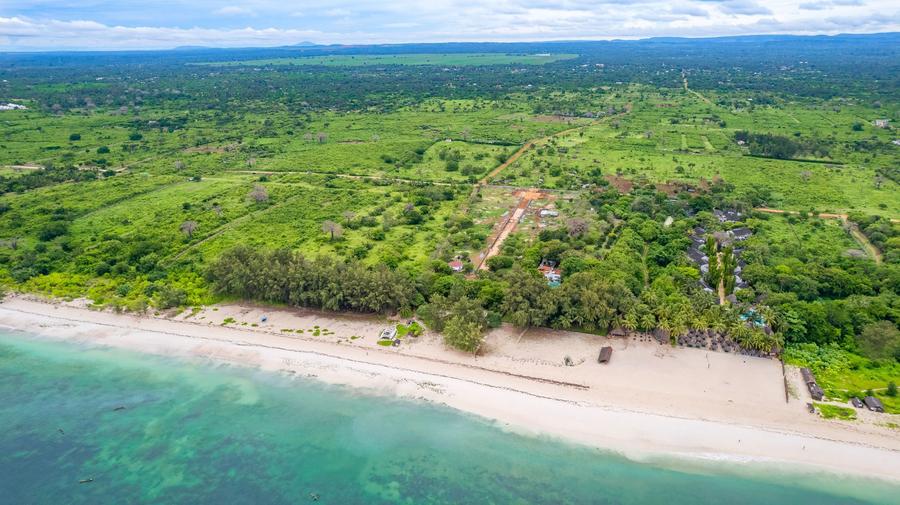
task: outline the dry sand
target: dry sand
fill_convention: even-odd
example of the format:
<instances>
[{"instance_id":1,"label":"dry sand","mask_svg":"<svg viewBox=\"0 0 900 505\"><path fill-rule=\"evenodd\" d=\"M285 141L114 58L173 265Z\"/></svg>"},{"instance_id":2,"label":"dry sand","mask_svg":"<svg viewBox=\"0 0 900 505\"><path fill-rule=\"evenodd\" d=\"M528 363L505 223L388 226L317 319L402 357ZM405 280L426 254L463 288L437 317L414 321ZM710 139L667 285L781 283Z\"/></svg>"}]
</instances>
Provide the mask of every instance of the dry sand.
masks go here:
<instances>
[{"instance_id":1,"label":"dry sand","mask_svg":"<svg viewBox=\"0 0 900 505\"><path fill-rule=\"evenodd\" d=\"M212 360L288 373L368 390L373 393L423 399L495 420L499 426L522 433L546 435L617 452L636 459L659 455L786 464L793 468L869 475L900 481L900 435L882 424L900 417L860 412L861 420L855 423L824 420L806 412L807 398L795 370L787 369L792 393L787 401L782 367L779 361L698 350L665 347L638 337L612 339L571 332L532 330L524 334L508 326L489 333L483 355L476 357L445 348L436 334L407 339L397 349L376 345L378 332L392 322L379 318L296 310L227 305L208 308L192 315L138 317L91 310L74 304L52 304L19 296L0 303L0 325L49 338L104 345L160 355ZM595 363L600 345L612 345L615 350L610 365ZM563 365L567 356L575 365ZM236 322L222 326L229 317Z\"/></svg>"}]
</instances>

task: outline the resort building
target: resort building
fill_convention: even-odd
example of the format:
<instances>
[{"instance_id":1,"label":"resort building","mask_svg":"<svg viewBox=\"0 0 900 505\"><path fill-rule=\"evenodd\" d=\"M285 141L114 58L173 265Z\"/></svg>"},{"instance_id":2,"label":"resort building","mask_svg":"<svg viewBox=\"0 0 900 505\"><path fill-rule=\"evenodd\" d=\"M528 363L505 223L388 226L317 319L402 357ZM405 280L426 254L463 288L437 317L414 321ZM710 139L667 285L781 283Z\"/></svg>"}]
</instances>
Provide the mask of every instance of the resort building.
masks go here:
<instances>
[{"instance_id":1,"label":"resort building","mask_svg":"<svg viewBox=\"0 0 900 505\"><path fill-rule=\"evenodd\" d=\"M538 269L547 280L550 287L558 287L561 283L561 269L558 268L556 262L551 261L544 259L539 266Z\"/></svg>"},{"instance_id":2,"label":"resort building","mask_svg":"<svg viewBox=\"0 0 900 505\"><path fill-rule=\"evenodd\" d=\"M877 398L873 396L867 396L864 400L866 407L871 411L883 413L885 411L882 402Z\"/></svg>"}]
</instances>

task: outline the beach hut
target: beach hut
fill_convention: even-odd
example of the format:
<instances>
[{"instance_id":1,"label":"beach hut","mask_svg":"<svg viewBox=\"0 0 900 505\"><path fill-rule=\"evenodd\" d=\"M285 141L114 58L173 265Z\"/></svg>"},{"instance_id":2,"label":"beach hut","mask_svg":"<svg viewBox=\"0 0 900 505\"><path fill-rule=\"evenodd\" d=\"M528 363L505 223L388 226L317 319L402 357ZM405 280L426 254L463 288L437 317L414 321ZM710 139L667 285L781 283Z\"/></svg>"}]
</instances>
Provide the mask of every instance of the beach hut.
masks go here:
<instances>
[{"instance_id":1,"label":"beach hut","mask_svg":"<svg viewBox=\"0 0 900 505\"><path fill-rule=\"evenodd\" d=\"M662 344L670 342L671 334L667 329L657 328L653 330L653 337Z\"/></svg>"},{"instance_id":2,"label":"beach hut","mask_svg":"<svg viewBox=\"0 0 900 505\"><path fill-rule=\"evenodd\" d=\"M628 334L624 327L615 327L609 332L609 336L614 337L626 337Z\"/></svg>"},{"instance_id":3,"label":"beach hut","mask_svg":"<svg viewBox=\"0 0 900 505\"><path fill-rule=\"evenodd\" d=\"M865 406L871 411L884 413L884 409L883 405L879 399L875 397L871 396L867 396L864 400Z\"/></svg>"},{"instance_id":4,"label":"beach hut","mask_svg":"<svg viewBox=\"0 0 900 505\"><path fill-rule=\"evenodd\" d=\"M598 363L604 364L608 364L611 358L612 352L613 351L612 347L606 346L601 348L600 353L598 359Z\"/></svg>"},{"instance_id":5,"label":"beach hut","mask_svg":"<svg viewBox=\"0 0 900 505\"><path fill-rule=\"evenodd\" d=\"M819 385L815 383L810 383L812 384L807 384L811 395L814 400L821 401L824 397L824 391Z\"/></svg>"},{"instance_id":6,"label":"beach hut","mask_svg":"<svg viewBox=\"0 0 900 505\"><path fill-rule=\"evenodd\" d=\"M815 378L810 369L805 367L800 369L801 374L806 385L817 383L816 382Z\"/></svg>"}]
</instances>

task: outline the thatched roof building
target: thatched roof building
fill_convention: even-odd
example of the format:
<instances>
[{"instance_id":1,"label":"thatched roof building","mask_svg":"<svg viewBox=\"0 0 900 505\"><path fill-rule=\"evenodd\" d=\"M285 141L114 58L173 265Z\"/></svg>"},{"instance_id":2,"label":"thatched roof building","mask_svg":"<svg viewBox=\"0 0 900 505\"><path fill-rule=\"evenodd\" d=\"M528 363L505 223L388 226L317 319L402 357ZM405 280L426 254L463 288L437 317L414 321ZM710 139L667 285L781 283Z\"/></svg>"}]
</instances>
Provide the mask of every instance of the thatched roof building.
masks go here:
<instances>
[{"instance_id":1,"label":"thatched roof building","mask_svg":"<svg viewBox=\"0 0 900 505\"><path fill-rule=\"evenodd\" d=\"M800 369L800 371L804 381L804 383L808 385L812 383L817 383L814 376L809 368L804 367Z\"/></svg>"},{"instance_id":2,"label":"thatched roof building","mask_svg":"<svg viewBox=\"0 0 900 505\"><path fill-rule=\"evenodd\" d=\"M807 384L811 395L814 400L821 401L824 397L824 391L819 385L815 383L810 383L812 384Z\"/></svg>"},{"instance_id":3,"label":"thatched roof building","mask_svg":"<svg viewBox=\"0 0 900 505\"><path fill-rule=\"evenodd\" d=\"M884 407L880 400L873 396L867 396L864 400L866 407L870 410L876 412L884 412Z\"/></svg>"},{"instance_id":4,"label":"thatched roof building","mask_svg":"<svg viewBox=\"0 0 900 505\"><path fill-rule=\"evenodd\" d=\"M601 348L600 353L598 359L598 363L604 364L609 363L613 351L612 347L606 346Z\"/></svg>"}]
</instances>

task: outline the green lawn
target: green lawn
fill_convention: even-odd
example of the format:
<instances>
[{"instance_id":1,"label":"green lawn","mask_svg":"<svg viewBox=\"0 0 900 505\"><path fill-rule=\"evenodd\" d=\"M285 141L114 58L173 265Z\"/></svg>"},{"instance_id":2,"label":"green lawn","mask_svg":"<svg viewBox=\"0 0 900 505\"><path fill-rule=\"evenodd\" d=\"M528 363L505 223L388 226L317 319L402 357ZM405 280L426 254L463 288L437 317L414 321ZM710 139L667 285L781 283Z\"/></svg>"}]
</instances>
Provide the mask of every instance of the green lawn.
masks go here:
<instances>
[{"instance_id":1,"label":"green lawn","mask_svg":"<svg viewBox=\"0 0 900 505\"><path fill-rule=\"evenodd\" d=\"M846 407L842 407L834 405L821 403L813 403L820 411L823 418L827 419L852 420L856 420L857 416L855 410L852 408Z\"/></svg>"}]
</instances>

